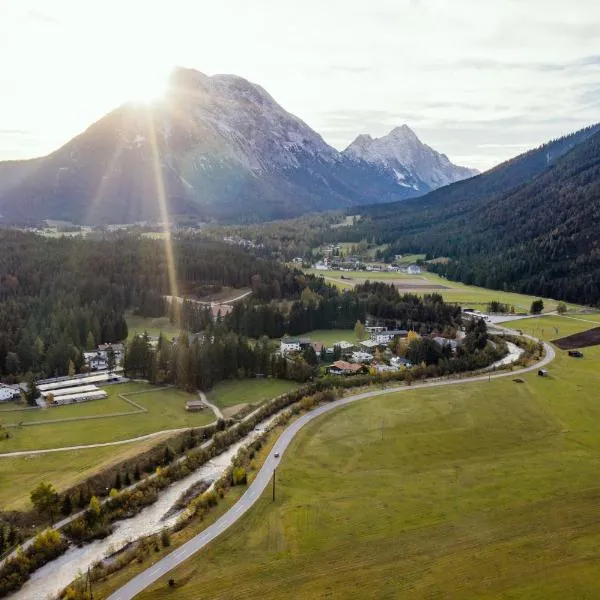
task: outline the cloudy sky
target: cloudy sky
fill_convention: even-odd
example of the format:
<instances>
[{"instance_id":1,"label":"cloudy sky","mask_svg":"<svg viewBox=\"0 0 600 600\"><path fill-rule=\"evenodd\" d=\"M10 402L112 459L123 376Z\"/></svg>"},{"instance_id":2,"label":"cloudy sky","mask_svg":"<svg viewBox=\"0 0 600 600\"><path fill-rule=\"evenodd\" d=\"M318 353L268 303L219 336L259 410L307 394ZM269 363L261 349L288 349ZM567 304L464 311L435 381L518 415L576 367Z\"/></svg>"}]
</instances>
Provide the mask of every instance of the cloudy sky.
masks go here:
<instances>
[{"instance_id":1,"label":"cloudy sky","mask_svg":"<svg viewBox=\"0 0 600 600\"><path fill-rule=\"evenodd\" d=\"M169 70L175 65L195 68L208 74L233 73L260 84L288 110L303 119L331 144L342 149L360 132L380 136L405 122L427 143L450 156L455 162L484 169L544 141L600 120L600 3L596 0L377 0L174 0L155 2L132 0L17 0L0 0L0 159L33 157L52 151L119 103L157 93Z\"/></svg>"}]
</instances>

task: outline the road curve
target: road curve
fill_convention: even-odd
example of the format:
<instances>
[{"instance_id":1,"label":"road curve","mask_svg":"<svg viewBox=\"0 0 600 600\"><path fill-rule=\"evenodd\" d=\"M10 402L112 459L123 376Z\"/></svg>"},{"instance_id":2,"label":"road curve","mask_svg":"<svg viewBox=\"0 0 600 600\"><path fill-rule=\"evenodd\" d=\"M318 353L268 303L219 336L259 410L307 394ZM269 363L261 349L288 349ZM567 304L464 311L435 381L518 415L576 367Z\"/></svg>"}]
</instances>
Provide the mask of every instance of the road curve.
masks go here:
<instances>
[{"instance_id":1,"label":"road curve","mask_svg":"<svg viewBox=\"0 0 600 600\"><path fill-rule=\"evenodd\" d=\"M317 417L343 406L365 399L395 392L407 392L428 388L485 381L502 377L512 377L538 369L550 363L555 357L555 350L548 344L543 342L546 354L542 360L528 368L494 374L490 373L464 379L441 380L412 386L404 386L368 392L344 398L322 405L303 415L286 428L278 439L257 475L245 492L235 505L216 521L202 532L144 571L139 574L118 590L109 596L107 600L130 600L204 547L226 530L245 514L259 498L268 485L279 462L281 457L295 436L302 427ZM277 453L280 458L274 458Z\"/></svg>"}]
</instances>

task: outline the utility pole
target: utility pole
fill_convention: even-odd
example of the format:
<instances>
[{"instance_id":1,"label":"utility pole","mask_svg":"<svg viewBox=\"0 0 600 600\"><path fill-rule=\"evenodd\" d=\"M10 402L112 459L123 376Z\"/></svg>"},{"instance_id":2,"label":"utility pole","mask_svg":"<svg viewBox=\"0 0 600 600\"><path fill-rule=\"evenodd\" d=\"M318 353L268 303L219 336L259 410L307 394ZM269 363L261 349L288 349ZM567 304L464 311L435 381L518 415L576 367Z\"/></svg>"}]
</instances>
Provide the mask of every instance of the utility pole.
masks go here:
<instances>
[{"instance_id":1,"label":"utility pole","mask_svg":"<svg viewBox=\"0 0 600 600\"><path fill-rule=\"evenodd\" d=\"M272 501L275 502L276 481L276 468L273 469L272 486Z\"/></svg>"},{"instance_id":2,"label":"utility pole","mask_svg":"<svg viewBox=\"0 0 600 600\"><path fill-rule=\"evenodd\" d=\"M87 581L89 589L89 594L90 600L93 600L93 595L92 584L91 573L90 571L91 567L88 567L87 574Z\"/></svg>"}]
</instances>

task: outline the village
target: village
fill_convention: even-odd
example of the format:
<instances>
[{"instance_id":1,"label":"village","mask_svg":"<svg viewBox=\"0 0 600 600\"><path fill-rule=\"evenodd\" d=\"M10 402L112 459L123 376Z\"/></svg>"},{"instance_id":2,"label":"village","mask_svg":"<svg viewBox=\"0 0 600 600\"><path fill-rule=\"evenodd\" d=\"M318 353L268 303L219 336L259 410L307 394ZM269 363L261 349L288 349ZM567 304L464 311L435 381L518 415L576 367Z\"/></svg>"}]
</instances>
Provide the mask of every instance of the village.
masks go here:
<instances>
[{"instance_id":1,"label":"village","mask_svg":"<svg viewBox=\"0 0 600 600\"><path fill-rule=\"evenodd\" d=\"M421 337L417 332L400 329L388 329L382 326L365 326L364 331L364 338L353 343L343 339L326 346L322 341L314 341L307 337L285 337L281 339L278 354L288 358L301 355L311 348L319 359L328 366L324 367L325 372L331 375L347 376L359 374L377 374L411 368L413 364L405 355L411 342ZM458 340L437 335L430 337L443 351L445 347L450 355L457 352L463 332L458 332Z\"/></svg>"}]
</instances>

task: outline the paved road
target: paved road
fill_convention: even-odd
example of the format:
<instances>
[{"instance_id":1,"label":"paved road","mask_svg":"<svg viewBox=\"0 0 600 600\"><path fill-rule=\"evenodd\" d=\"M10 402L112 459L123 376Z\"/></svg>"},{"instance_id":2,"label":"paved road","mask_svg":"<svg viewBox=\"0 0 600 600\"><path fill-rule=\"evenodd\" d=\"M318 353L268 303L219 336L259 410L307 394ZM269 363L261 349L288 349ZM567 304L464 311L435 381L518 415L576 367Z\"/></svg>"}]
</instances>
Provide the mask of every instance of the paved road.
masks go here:
<instances>
[{"instance_id":1,"label":"paved road","mask_svg":"<svg viewBox=\"0 0 600 600\"><path fill-rule=\"evenodd\" d=\"M299 430L313 419L338 408L361 400L395 392L407 392L441 386L458 385L509 376L512 377L541 368L551 362L555 356L554 349L545 342L546 357L534 365L523 369L495 374L486 374L466 379L441 380L409 387L405 386L369 392L347 397L319 407L303 415L289 426L280 436L256 477L238 502L212 525L148 569L139 574L121 588L109 596L108 600L130 600L200 550L226 530L251 508L269 484L280 459L275 457L276 453L281 457Z\"/></svg>"}]
</instances>

